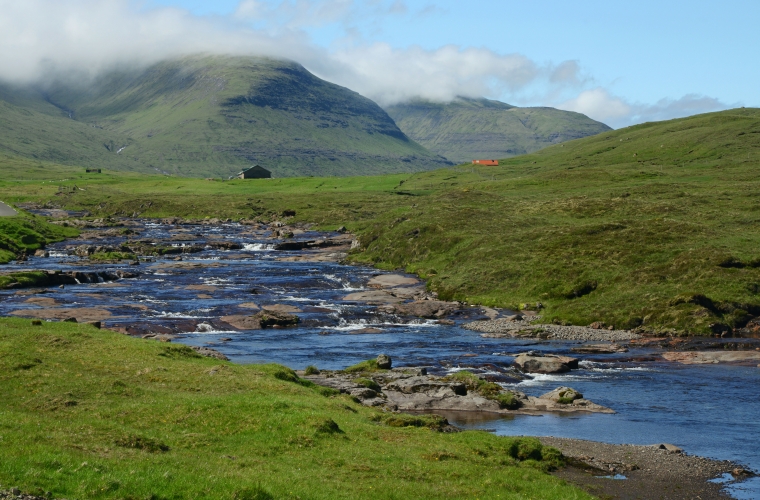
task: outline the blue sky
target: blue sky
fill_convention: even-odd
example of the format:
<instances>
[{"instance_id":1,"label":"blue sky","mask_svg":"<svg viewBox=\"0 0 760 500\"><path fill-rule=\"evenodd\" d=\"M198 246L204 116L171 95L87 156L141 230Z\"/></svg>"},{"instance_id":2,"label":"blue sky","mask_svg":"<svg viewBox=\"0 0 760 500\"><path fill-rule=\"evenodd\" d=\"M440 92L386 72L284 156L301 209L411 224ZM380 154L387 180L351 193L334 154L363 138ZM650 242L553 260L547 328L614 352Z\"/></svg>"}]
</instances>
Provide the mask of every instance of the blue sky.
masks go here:
<instances>
[{"instance_id":1,"label":"blue sky","mask_svg":"<svg viewBox=\"0 0 760 500\"><path fill-rule=\"evenodd\" d=\"M525 1L323 0L25 0L20 8L14 0L0 0L0 9L8 23L0 19L0 48L5 27L15 44L20 36L35 56L13 66L28 69L27 74L38 74L40 69L25 61L78 60L89 68L105 66L107 62L129 58L147 60L178 54L184 50L258 54L294 59L318 75L359 92L385 105L418 96L443 101L457 95L484 96L519 105L549 105L582 112L616 127L732 107L760 105L757 93L760 71L757 50L760 45L760 2L728 0L718 1ZM13 65L14 59L0 50L0 65ZM46 24L38 20L40 12L50 12L51 21ZM39 37L28 36L35 28L41 32Z\"/></svg>"}]
</instances>

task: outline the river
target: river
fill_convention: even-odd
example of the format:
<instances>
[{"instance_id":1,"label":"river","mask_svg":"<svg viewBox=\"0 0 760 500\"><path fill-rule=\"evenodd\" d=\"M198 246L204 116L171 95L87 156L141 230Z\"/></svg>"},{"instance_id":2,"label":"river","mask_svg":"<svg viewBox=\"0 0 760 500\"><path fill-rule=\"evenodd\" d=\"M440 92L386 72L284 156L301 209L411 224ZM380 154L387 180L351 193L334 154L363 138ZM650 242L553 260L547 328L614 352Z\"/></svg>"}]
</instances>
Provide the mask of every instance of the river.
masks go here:
<instances>
[{"instance_id":1,"label":"river","mask_svg":"<svg viewBox=\"0 0 760 500\"><path fill-rule=\"evenodd\" d=\"M374 268L310 259L306 251L274 251L268 228L256 230L237 224L179 226L138 220L137 235L98 235L99 230L88 230L93 239L75 242L79 244L118 245L128 238L172 242L176 245L203 245L217 241L237 242L243 248L231 250L210 248L194 254L164 257L136 266L125 264L96 264L63 251L70 241L49 246L50 258L32 257L26 262L6 265L4 271L36 269L59 270L106 270L118 268L139 272L139 277L111 283L86 283L48 289L48 293L31 295L9 291L0 291L0 315L67 308L86 308L110 328L139 326L141 333L172 333L173 341L216 348L237 363L277 362L297 370L313 364L322 369L339 369L382 353L390 354L396 366L428 366L431 372L441 374L464 368L494 376L508 387L514 387L533 396L565 384L582 392L586 398L617 411L615 415L587 414L501 417L446 415L454 424L470 429L487 429L502 435L548 435L633 444L674 443L690 453L739 463L760 471L760 449L756 440L760 432L760 368L728 365L682 365L663 361L652 350L641 348L614 355L583 355L579 370L560 375L539 375L523 381L508 377L512 354L530 349L570 355L575 341L534 341L482 338L480 334L460 327L464 322L484 317L479 309L471 308L454 317L454 325L445 325L429 320L410 320L379 312L374 305L345 300L346 294L366 290L369 279L383 273ZM298 328L239 331L228 327L219 318L234 314L250 314L266 304L291 306L302 320ZM727 491L736 498L760 498L760 480L754 478L738 485L728 484ZM322 234L306 231L296 239L324 238Z\"/></svg>"}]
</instances>

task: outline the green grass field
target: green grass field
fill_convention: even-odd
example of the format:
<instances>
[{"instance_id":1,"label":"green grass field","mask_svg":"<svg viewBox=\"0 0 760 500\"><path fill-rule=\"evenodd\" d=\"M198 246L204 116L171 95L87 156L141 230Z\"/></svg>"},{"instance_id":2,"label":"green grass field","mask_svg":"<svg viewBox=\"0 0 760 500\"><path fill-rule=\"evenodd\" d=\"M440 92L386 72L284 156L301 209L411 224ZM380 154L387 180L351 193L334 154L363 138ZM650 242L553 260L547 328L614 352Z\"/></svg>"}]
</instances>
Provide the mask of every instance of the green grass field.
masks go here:
<instances>
[{"instance_id":1,"label":"green grass field","mask_svg":"<svg viewBox=\"0 0 760 500\"><path fill-rule=\"evenodd\" d=\"M239 365L200 357L188 347L138 339L84 325L49 322L36 327L28 320L0 318L0 486L67 499L170 499L203 498L238 499L385 499L424 498L585 499L591 497L544 472L559 463L558 451L541 446L536 439L498 437L485 432L440 433L425 427L405 426L434 420L421 418L384 418L382 413L303 381L280 365Z\"/></svg>"},{"instance_id":2,"label":"green grass field","mask_svg":"<svg viewBox=\"0 0 760 500\"><path fill-rule=\"evenodd\" d=\"M415 174L342 178L303 178L225 182L113 173L89 176L81 172L12 158L0 163L0 197L6 201L47 201L67 207L88 209L95 215L120 215L252 218L275 220L284 209L297 210L295 220L315 222L327 229L344 225L357 234L363 246L349 258L388 269L400 268L419 274L444 298L511 308L544 304L544 320L583 324L600 321L622 328L642 327L659 332L707 334L716 329L739 325L760 312L760 187L757 174L760 163L760 110L744 108L665 122L646 124L552 146L536 153L502 161L500 167L475 167L468 165Z\"/></svg>"}]
</instances>

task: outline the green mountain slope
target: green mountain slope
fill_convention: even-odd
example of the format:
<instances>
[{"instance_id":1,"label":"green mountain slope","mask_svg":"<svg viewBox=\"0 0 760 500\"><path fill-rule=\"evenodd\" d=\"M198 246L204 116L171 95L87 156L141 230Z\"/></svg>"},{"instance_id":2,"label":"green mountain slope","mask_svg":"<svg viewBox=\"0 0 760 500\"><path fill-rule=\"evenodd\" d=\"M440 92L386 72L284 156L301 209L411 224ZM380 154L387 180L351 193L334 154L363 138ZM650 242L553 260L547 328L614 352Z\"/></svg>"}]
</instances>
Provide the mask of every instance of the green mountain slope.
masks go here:
<instances>
[{"instance_id":1,"label":"green mountain slope","mask_svg":"<svg viewBox=\"0 0 760 500\"><path fill-rule=\"evenodd\" d=\"M547 107L536 107L522 108L487 99L472 99L460 97L448 104L419 100L387 107L386 110L404 133L431 151L459 163L477 159L497 159L533 152L553 144L597 134L611 129L607 126L581 114Z\"/></svg>"},{"instance_id":2,"label":"green mountain slope","mask_svg":"<svg viewBox=\"0 0 760 500\"><path fill-rule=\"evenodd\" d=\"M386 113L373 102L352 91L317 78L296 63L249 57L195 56L154 65L146 70L110 73L87 85L56 83L35 91L4 88L0 91L2 150L22 156L67 164L189 176L228 176L255 162L271 170L276 177L299 175L359 175L426 170L450 164L405 136Z\"/></svg>"}]
</instances>

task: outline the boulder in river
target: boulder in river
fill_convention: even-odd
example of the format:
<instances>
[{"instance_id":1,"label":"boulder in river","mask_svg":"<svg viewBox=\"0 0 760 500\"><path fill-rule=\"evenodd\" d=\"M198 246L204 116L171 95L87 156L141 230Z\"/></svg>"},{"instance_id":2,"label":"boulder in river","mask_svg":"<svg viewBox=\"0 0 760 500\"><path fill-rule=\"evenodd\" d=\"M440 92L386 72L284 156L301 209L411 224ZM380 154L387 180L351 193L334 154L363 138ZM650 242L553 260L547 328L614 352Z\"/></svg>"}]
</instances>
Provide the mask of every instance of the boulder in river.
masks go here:
<instances>
[{"instance_id":1,"label":"boulder in river","mask_svg":"<svg viewBox=\"0 0 760 500\"><path fill-rule=\"evenodd\" d=\"M388 369L388 370L392 368L392 361L391 357L385 354L379 354L376 360L378 369Z\"/></svg>"},{"instance_id":2,"label":"boulder in river","mask_svg":"<svg viewBox=\"0 0 760 500\"><path fill-rule=\"evenodd\" d=\"M276 311L266 310L257 313L252 317L258 319L262 328L283 327L295 326L300 322L300 318L292 314Z\"/></svg>"},{"instance_id":3,"label":"boulder in river","mask_svg":"<svg viewBox=\"0 0 760 500\"><path fill-rule=\"evenodd\" d=\"M515 357L514 364L524 372L529 373L539 373L543 374L558 373L563 373L578 368L578 360L567 356L549 355L545 355L531 351L527 353L521 353Z\"/></svg>"}]
</instances>

